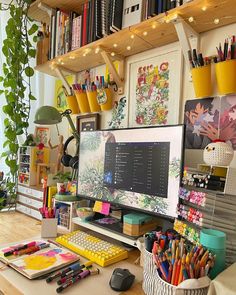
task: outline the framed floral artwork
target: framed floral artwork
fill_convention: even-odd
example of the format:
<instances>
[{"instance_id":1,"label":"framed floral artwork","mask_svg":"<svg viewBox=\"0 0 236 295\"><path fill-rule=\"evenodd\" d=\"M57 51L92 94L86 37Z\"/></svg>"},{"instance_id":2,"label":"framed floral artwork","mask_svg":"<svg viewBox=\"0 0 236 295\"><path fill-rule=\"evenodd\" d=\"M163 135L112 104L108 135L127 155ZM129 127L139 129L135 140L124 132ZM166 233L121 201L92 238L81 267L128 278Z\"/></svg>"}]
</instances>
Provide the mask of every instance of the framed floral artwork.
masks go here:
<instances>
[{"instance_id":1,"label":"framed floral artwork","mask_svg":"<svg viewBox=\"0 0 236 295\"><path fill-rule=\"evenodd\" d=\"M183 60L181 50L178 44L173 45L147 51L147 52L130 57L127 64L128 69L127 76L130 77L129 86L129 127L138 127L152 125L167 125L179 123L179 112L181 88L182 64Z\"/></svg>"},{"instance_id":2,"label":"framed floral artwork","mask_svg":"<svg viewBox=\"0 0 236 295\"><path fill-rule=\"evenodd\" d=\"M48 141L50 137L50 129L47 127L42 127L36 126L35 129L35 141L37 145L41 143L45 145L43 146L48 146Z\"/></svg>"}]
</instances>

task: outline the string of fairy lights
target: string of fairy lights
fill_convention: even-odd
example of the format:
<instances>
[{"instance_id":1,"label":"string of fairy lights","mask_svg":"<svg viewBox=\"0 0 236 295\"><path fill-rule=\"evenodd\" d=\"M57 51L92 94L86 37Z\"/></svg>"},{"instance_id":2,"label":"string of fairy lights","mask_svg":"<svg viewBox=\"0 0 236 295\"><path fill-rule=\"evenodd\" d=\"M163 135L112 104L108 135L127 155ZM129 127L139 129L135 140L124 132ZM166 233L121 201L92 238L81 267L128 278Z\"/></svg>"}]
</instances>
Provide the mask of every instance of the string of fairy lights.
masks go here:
<instances>
[{"instance_id":1,"label":"string of fairy lights","mask_svg":"<svg viewBox=\"0 0 236 295\"><path fill-rule=\"evenodd\" d=\"M156 19L150 22L150 27L145 26L145 31L141 32L132 31L132 27L130 27L128 33L129 37L125 39L126 44L124 44L124 38L121 39L122 45L119 45L118 41L111 46L114 48L107 51L112 57L117 56L127 55L126 51L131 51L135 44L135 40L141 39L148 44L153 45L148 42L148 29L154 30L159 28L158 27L164 23L169 24L173 19L177 19L179 15L176 13L170 13L166 12L164 17ZM73 60L77 58L77 57L85 57L90 54L96 54L101 53L102 47L98 45L94 48L85 48L82 52L82 56L81 55L81 47L78 51L68 53L64 56L60 57L54 59L50 64L51 69L53 69L59 65L64 65L68 59ZM218 18L219 17L214 18L210 21L199 23L202 25L211 25L213 24L218 25L226 19L236 19L236 16L225 16ZM185 18L180 15L183 20L191 25L197 25L197 20L194 16L190 16ZM212 7L205 5L200 8L203 12L206 12ZM218 5L218 8L228 1L221 1ZM94 47L94 44L90 45Z\"/></svg>"}]
</instances>

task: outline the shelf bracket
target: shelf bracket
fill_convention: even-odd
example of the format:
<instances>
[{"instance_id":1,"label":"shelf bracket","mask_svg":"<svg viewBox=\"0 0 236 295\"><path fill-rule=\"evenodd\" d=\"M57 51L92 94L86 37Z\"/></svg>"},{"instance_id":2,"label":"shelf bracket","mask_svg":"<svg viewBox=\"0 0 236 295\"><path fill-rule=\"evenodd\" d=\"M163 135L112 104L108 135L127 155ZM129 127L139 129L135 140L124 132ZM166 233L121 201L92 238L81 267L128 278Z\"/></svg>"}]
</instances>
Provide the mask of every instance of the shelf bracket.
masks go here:
<instances>
[{"instance_id":1,"label":"shelf bracket","mask_svg":"<svg viewBox=\"0 0 236 295\"><path fill-rule=\"evenodd\" d=\"M116 67L115 67L111 58L108 53L104 50L102 50L101 53L101 55L104 60L104 61L108 67L109 71L112 76L118 87L118 94L123 94L124 92L124 59L119 59L120 64L119 65L119 72L117 72Z\"/></svg>"},{"instance_id":2,"label":"shelf bracket","mask_svg":"<svg viewBox=\"0 0 236 295\"><path fill-rule=\"evenodd\" d=\"M38 7L39 9L45 12L49 15L50 18L52 14L52 8L41 2L39 2Z\"/></svg>"},{"instance_id":3,"label":"shelf bracket","mask_svg":"<svg viewBox=\"0 0 236 295\"><path fill-rule=\"evenodd\" d=\"M180 44L182 48L183 54L187 65L190 71L190 65L188 57L188 51L193 49L194 47L198 52L199 46L199 39L200 41L199 35L183 18L178 15L174 15L170 20L174 25L177 33Z\"/></svg>"},{"instance_id":4,"label":"shelf bracket","mask_svg":"<svg viewBox=\"0 0 236 295\"><path fill-rule=\"evenodd\" d=\"M71 93L71 87L67 80L66 79L65 75L63 74L62 69L58 66L57 65L54 69L59 79L61 79L62 83L66 90L69 96Z\"/></svg>"}]
</instances>

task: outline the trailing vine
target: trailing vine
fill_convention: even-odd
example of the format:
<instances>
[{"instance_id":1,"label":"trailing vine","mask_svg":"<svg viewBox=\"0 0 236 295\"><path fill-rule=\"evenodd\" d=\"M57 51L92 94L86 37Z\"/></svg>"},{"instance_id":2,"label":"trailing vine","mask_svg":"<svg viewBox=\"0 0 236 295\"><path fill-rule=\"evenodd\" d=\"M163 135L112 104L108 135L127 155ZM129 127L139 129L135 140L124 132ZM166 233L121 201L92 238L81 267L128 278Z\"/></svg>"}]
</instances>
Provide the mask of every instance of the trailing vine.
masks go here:
<instances>
[{"instance_id":1,"label":"trailing vine","mask_svg":"<svg viewBox=\"0 0 236 295\"><path fill-rule=\"evenodd\" d=\"M27 136L27 129L29 125L30 104L31 100L35 100L35 97L32 95L30 79L33 75L34 71L30 64L30 59L36 57L36 51L30 39L33 37L33 41L36 41L37 36L34 36L38 29L37 25L32 23L31 19L28 16L28 10L32 0L14 0L8 4L0 3L0 10L4 11L8 10L10 14L7 24L5 28L6 32L6 38L3 42L2 52L5 57L3 65L3 76L0 77L0 81L2 85L0 93L4 95L7 103L3 106L3 111L6 115L4 122L5 129L4 132L6 140L3 144L4 149L7 150L0 155L5 158L5 162L8 167L10 172L6 180L6 189L11 203L16 200L16 193L18 174L18 153L19 145L16 136L24 134ZM0 210L2 207L3 200L0 200Z\"/></svg>"}]
</instances>

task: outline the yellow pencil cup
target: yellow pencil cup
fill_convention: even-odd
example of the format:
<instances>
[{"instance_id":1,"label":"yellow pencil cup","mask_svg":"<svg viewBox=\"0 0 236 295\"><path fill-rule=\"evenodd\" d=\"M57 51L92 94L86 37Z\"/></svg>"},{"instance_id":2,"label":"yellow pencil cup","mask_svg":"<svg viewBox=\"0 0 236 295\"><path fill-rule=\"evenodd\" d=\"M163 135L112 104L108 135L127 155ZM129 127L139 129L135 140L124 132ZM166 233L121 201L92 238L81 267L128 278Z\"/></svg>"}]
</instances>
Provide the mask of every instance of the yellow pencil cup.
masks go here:
<instances>
[{"instance_id":1,"label":"yellow pencil cup","mask_svg":"<svg viewBox=\"0 0 236 295\"><path fill-rule=\"evenodd\" d=\"M86 92L75 91L75 93L77 100L79 108L81 113L89 113L90 111L90 109L87 96Z\"/></svg>"},{"instance_id":2,"label":"yellow pencil cup","mask_svg":"<svg viewBox=\"0 0 236 295\"><path fill-rule=\"evenodd\" d=\"M109 88L105 88L104 90L106 94L106 102L101 104L100 105L102 111L106 111L112 109L112 93L110 89Z\"/></svg>"},{"instance_id":3,"label":"yellow pencil cup","mask_svg":"<svg viewBox=\"0 0 236 295\"><path fill-rule=\"evenodd\" d=\"M77 100L75 96L68 96L66 97L67 103L67 105L70 110L71 108L72 114L77 114L79 113L79 109Z\"/></svg>"},{"instance_id":4,"label":"yellow pencil cup","mask_svg":"<svg viewBox=\"0 0 236 295\"><path fill-rule=\"evenodd\" d=\"M91 112L100 112L101 110L99 103L98 105L97 96L97 91L87 91L87 94L89 105Z\"/></svg>"},{"instance_id":5,"label":"yellow pencil cup","mask_svg":"<svg viewBox=\"0 0 236 295\"><path fill-rule=\"evenodd\" d=\"M235 59L233 60L228 60L221 62L217 63L215 66L216 77L218 89L218 93L222 95L234 93L236 93L236 61Z\"/></svg>"},{"instance_id":6,"label":"yellow pencil cup","mask_svg":"<svg viewBox=\"0 0 236 295\"><path fill-rule=\"evenodd\" d=\"M191 72L192 73L193 87L194 85L195 94L196 98L200 98L212 96L213 92L211 78L211 65L206 65L208 66L197 67L199 68L193 68Z\"/></svg>"}]
</instances>

